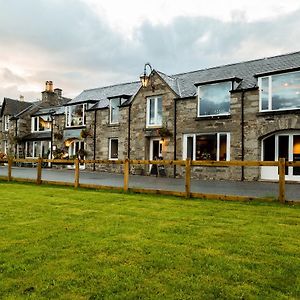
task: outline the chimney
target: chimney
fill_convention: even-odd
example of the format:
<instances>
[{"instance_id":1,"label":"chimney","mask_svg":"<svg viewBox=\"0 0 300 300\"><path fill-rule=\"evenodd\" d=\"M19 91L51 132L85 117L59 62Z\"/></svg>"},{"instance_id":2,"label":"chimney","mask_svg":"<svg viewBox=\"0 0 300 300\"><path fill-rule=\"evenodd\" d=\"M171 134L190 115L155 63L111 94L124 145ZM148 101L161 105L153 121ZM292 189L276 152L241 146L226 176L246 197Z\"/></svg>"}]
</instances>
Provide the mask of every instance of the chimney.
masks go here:
<instances>
[{"instance_id":1,"label":"chimney","mask_svg":"<svg viewBox=\"0 0 300 300\"><path fill-rule=\"evenodd\" d=\"M24 101L24 96L22 95L20 95L19 98L20 101Z\"/></svg>"},{"instance_id":2,"label":"chimney","mask_svg":"<svg viewBox=\"0 0 300 300\"><path fill-rule=\"evenodd\" d=\"M51 81L46 81L46 87L45 91L48 92L54 93L53 92L53 82Z\"/></svg>"},{"instance_id":3,"label":"chimney","mask_svg":"<svg viewBox=\"0 0 300 300\"><path fill-rule=\"evenodd\" d=\"M55 95L56 93L59 99L60 98L62 97L62 89L58 88L55 88L54 91Z\"/></svg>"}]
</instances>

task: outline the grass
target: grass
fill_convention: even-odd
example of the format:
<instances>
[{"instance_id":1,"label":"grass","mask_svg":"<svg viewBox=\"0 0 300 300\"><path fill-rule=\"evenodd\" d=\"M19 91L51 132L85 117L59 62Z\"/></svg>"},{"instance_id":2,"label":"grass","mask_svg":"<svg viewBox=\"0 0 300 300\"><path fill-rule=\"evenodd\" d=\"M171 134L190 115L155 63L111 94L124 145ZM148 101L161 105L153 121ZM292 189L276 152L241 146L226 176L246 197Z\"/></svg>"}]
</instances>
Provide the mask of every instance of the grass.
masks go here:
<instances>
[{"instance_id":1,"label":"grass","mask_svg":"<svg viewBox=\"0 0 300 300\"><path fill-rule=\"evenodd\" d=\"M172 197L128 194L45 186L40 187L28 184L2 183L0 189L0 299L300 299L300 208L284 206L272 203L237 203L214 201L184 200Z\"/></svg>"}]
</instances>

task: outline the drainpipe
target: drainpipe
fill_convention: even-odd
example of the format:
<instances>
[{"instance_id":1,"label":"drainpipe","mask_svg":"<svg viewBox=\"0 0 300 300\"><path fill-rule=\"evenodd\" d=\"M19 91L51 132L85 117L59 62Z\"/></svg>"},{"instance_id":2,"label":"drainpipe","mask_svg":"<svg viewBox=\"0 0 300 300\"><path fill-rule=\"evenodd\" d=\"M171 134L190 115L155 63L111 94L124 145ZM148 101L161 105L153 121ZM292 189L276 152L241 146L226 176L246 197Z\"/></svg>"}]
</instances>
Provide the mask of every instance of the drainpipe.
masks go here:
<instances>
[{"instance_id":1,"label":"drainpipe","mask_svg":"<svg viewBox=\"0 0 300 300\"><path fill-rule=\"evenodd\" d=\"M97 123L96 125L97 121L97 111L95 108L94 115L94 128L93 143L93 160L97 159L96 158L96 127ZM95 171L96 170L95 165L95 163L93 163L93 171Z\"/></svg>"},{"instance_id":2,"label":"drainpipe","mask_svg":"<svg viewBox=\"0 0 300 300\"><path fill-rule=\"evenodd\" d=\"M19 136L18 135L18 120L16 117L15 124L15 137ZM16 140L15 147L15 158L17 158L17 150L18 144Z\"/></svg>"},{"instance_id":3,"label":"drainpipe","mask_svg":"<svg viewBox=\"0 0 300 300\"><path fill-rule=\"evenodd\" d=\"M131 125L130 127L131 123L131 103L129 104L128 119L128 138L127 136L128 140L128 146L127 153L127 157L130 161L130 135Z\"/></svg>"},{"instance_id":4,"label":"drainpipe","mask_svg":"<svg viewBox=\"0 0 300 300\"><path fill-rule=\"evenodd\" d=\"M177 158L177 146L176 142L177 130L177 102L174 98L174 126L173 124L174 128L174 137L173 141L174 145L174 160L178 159ZM173 177L176 178L176 165L174 165L173 168Z\"/></svg>"},{"instance_id":5,"label":"drainpipe","mask_svg":"<svg viewBox=\"0 0 300 300\"><path fill-rule=\"evenodd\" d=\"M51 117L51 139L50 154L50 159L53 159L53 139L54 131L53 133L54 127L54 119L52 114ZM50 163L50 167L52 168L52 163Z\"/></svg>"},{"instance_id":6,"label":"drainpipe","mask_svg":"<svg viewBox=\"0 0 300 300\"><path fill-rule=\"evenodd\" d=\"M242 90L241 99L241 160L244 161L245 152L244 129L244 122L245 124L244 115L244 98L245 92L246 91ZM245 166L242 166L241 173L241 181L243 181L245 180L244 167Z\"/></svg>"}]
</instances>

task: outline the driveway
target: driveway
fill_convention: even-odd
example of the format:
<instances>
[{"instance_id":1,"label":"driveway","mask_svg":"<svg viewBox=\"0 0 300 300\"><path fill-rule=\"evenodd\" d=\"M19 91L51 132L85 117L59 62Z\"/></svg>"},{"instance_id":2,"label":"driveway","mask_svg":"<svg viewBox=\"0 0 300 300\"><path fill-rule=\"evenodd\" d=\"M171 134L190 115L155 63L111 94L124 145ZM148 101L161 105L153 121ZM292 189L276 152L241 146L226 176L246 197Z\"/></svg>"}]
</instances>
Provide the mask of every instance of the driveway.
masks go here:
<instances>
[{"instance_id":1,"label":"driveway","mask_svg":"<svg viewBox=\"0 0 300 300\"><path fill-rule=\"evenodd\" d=\"M235 195L254 197L278 197L278 184L276 183L255 181L256 182L221 181L191 180L191 192L210 194ZM184 179L180 179L146 176L131 175L129 178L129 188L139 188L185 192L185 184ZM106 173L102 172L95 172L83 170L80 173L80 183L102 185L118 187L123 187L123 175L119 174ZM74 170L61 169L42 169L42 180L66 182L74 182ZM12 167L12 176L16 178L21 178L36 179L36 168L22 168ZM300 201L300 183L286 183L286 196L287 200ZM0 176L7 176L7 166L0 166Z\"/></svg>"}]
</instances>

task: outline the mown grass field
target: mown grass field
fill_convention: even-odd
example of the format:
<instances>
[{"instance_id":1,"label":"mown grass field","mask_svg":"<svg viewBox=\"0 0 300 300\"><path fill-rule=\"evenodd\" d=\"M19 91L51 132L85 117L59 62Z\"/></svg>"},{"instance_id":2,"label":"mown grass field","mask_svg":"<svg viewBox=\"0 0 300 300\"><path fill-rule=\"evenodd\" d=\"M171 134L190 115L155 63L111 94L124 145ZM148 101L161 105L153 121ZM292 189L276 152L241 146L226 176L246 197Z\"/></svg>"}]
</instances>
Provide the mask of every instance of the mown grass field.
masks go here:
<instances>
[{"instance_id":1,"label":"mown grass field","mask_svg":"<svg viewBox=\"0 0 300 300\"><path fill-rule=\"evenodd\" d=\"M0 299L300 299L300 207L291 207L270 203L238 203L215 201L185 200L173 197L127 194L66 188L0 182Z\"/></svg>"}]
</instances>

